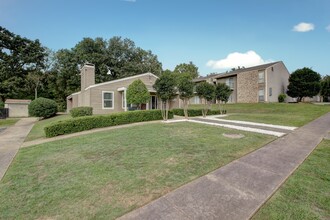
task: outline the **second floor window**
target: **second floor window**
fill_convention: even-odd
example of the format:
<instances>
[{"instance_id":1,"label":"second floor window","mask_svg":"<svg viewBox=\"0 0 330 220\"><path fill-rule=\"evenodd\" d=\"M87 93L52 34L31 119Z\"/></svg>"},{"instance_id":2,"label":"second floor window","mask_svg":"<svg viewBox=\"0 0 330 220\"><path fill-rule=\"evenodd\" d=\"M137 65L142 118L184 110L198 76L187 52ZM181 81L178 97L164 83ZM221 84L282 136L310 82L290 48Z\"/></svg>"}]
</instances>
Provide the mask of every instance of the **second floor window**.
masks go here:
<instances>
[{"instance_id":1,"label":"second floor window","mask_svg":"<svg viewBox=\"0 0 330 220\"><path fill-rule=\"evenodd\" d=\"M265 72L263 71L259 71L258 74L258 83L264 83L265 81Z\"/></svg>"}]
</instances>

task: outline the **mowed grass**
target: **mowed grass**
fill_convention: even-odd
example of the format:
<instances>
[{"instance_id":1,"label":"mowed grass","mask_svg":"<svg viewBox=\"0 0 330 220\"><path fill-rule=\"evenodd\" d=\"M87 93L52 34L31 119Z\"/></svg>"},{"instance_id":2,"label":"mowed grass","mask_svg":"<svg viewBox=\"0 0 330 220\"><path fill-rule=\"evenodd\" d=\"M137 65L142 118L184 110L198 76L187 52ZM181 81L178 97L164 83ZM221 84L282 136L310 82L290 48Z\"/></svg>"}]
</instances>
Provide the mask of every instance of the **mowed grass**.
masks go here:
<instances>
[{"instance_id":1,"label":"mowed grass","mask_svg":"<svg viewBox=\"0 0 330 220\"><path fill-rule=\"evenodd\" d=\"M36 122L32 129L26 138L25 141L30 141L38 139L46 138L44 131L44 127L48 126L49 125L54 122L54 123L58 121L65 120L71 118L73 118L69 115L57 115L57 116L47 119L39 120L41 121Z\"/></svg>"},{"instance_id":2,"label":"mowed grass","mask_svg":"<svg viewBox=\"0 0 330 220\"><path fill-rule=\"evenodd\" d=\"M321 116L330 111L330 105L318 105L307 103L258 103L254 104L226 104L224 108L226 109L229 116L223 119L234 120L249 121L262 123L266 123L280 125L295 126L299 127ZM191 108L201 108L201 105L192 105ZM212 105L212 109L218 109L218 105Z\"/></svg>"},{"instance_id":3,"label":"mowed grass","mask_svg":"<svg viewBox=\"0 0 330 220\"><path fill-rule=\"evenodd\" d=\"M299 220L306 219L330 219L330 144L330 140L324 140L299 168L292 175L285 183L257 213L253 218L254 220L275 219L295 219Z\"/></svg>"},{"instance_id":4,"label":"mowed grass","mask_svg":"<svg viewBox=\"0 0 330 220\"><path fill-rule=\"evenodd\" d=\"M159 197L171 191L256 149L273 140L274 137L253 133L226 129L212 126L184 122L169 124L160 123L143 125L97 133L21 149L0 184L0 219L114 219ZM241 133L246 136L242 139L231 139L223 137L222 133Z\"/></svg>"},{"instance_id":5,"label":"mowed grass","mask_svg":"<svg viewBox=\"0 0 330 220\"><path fill-rule=\"evenodd\" d=\"M0 119L0 128L7 127L15 124L19 119L17 118L7 118L5 119Z\"/></svg>"}]
</instances>

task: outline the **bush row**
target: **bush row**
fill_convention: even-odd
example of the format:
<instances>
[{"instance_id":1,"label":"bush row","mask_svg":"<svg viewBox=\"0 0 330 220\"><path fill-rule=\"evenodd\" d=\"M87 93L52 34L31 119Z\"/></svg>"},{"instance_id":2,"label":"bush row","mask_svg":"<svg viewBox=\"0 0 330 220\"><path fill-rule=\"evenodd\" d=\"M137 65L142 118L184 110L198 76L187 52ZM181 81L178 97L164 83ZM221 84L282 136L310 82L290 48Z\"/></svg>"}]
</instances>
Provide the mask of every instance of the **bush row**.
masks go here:
<instances>
[{"instance_id":1,"label":"bush row","mask_svg":"<svg viewBox=\"0 0 330 220\"><path fill-rule=\"evenodd\" d=\"M128 112L116 113L108 115L88 116L79 117L62 121L57 122L46 127L44 129L46 137L54 137L60 135L73 133L91 129L119 125L132 123L139 122L157 120L162 120L162 115L160 110L145 110L143 111L132 111ZM173 112L169 111L169 119L173 117Z\"/></svg>"},{"instance_id":2,"label":"bush row","mask_svg":"<svg viewBox=\"0 0 330 220\"><path fill-rule=\"evenodd\" d=\"M202 113L202 109L188 109L188 116L191 117L197 116L201 116L203 115ZM184 116L184 112L183 109L174 109L172 110L174 115ZM220 111L218 110L208 110L207 115L216 115L220 114Z\"/></svg>"},{"instance_id":3,"label":"bush row","mask_svg":"<svg viewBox=\"0 0 330 220\"><path fill-rule=\"evenodd\" d=\"M70 114L73 118L78 117L87 116L91 116L93 113L93 108L91 107L77 107L75 108L74 108L70 110Z\"/></svg>"}]
</instances>

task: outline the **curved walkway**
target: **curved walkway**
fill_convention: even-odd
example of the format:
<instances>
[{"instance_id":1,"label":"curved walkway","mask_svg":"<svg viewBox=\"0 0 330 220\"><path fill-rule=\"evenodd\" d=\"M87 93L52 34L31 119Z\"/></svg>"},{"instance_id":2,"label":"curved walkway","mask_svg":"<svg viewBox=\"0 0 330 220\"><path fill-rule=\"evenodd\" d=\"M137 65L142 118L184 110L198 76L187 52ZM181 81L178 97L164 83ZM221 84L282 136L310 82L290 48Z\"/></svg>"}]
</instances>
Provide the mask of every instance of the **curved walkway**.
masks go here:
<instances>
[{"instance_id":1,"label":"curved walkway","mask_svg":"<svg viewBox=\"0 0 330 220\"><path fill-rule=\"evenodd\" d=\"M121 220L139 219L143 220L164 219L178 220L187 219L249 219L272 195L307 157L330 131L330 113L327 114L292 132L237 160L179 188L150 203L119 218Z\"/></svg>"},{"instance_id":2,"label":"curved walkway","mask_svg":"<svg viewBox=\"0 0 330 220\"><path fill-rule=\"evenodd\" d=\"M0 133L0 181L1 181L11 163L13 159L17 153L24 140L29 133L37 119L35 118L22 118L14 125L9 127Z\"/></svg>"}]
</instances>

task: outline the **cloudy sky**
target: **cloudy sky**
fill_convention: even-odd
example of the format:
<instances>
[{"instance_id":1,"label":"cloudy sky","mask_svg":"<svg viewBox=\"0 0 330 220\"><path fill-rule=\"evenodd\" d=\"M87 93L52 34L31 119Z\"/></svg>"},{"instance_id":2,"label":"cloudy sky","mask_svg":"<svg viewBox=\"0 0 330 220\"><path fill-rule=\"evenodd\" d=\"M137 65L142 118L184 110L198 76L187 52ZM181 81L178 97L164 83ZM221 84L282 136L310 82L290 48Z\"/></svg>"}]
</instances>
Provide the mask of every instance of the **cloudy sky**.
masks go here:
<instances>
[{"instance_id":1,"label":"cloudy sky","mask_svg":"<svg viewBox=\"0 0 330 220\"><path fill-rule=\"evenodd\" d=\"M213 72L222 72L233 67L242 66L246 67L269 62L282 60L290 72L303 67L310 67L323 75L330 74L330 0L182 0L55 0L0 0L0 25L17 34L32 39L38 39L46 46L54 50L65 48L71 48L84 37L102 37L108 39L114 36L120 36L130 38L139 46L156 54L163 65L164 69L173 69L177 64L192 61L198 66L201 76Z\"/></svg>"}]
</instances>

